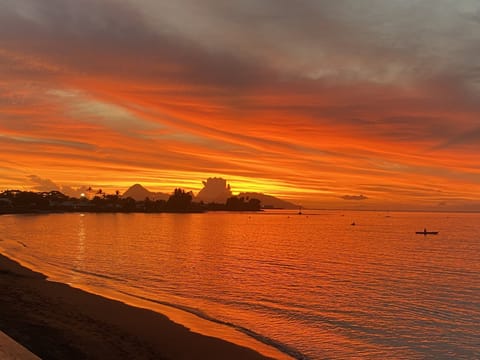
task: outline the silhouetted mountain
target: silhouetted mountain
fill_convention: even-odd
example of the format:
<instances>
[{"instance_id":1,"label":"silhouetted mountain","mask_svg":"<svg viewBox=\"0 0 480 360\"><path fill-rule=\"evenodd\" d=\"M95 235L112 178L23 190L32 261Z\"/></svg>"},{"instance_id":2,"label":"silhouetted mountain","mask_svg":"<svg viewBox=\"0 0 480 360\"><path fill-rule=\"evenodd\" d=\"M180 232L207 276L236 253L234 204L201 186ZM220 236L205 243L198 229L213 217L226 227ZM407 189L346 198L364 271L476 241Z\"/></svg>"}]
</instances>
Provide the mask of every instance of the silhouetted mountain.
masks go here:
<instances>
[{"instance_id":1,"label":"silhouetted mountain","mask_svg":"<svg viewBox=\"0 0 480 360\"><path fill-rule=\"evenodd\" d=\"M168 200L170 196L169 194L158 192L152 192L146 189L146 188L139 184L136 184L132 186L122 195L123 198L127 198L130 197L137 201L142 201L146 199L148 197L151 201L158 200Z\"/></svg>"},{"instance_id":2,"label":"silhouetted mountain","mask_svg":"<svg viewBox=\"0 0 480 360\"><path fill-rule=\"evenodd\" d=\"M233 196L230 186L225 179L218 177L210 178L203 182L204 187L200 191L195 198L195 201L200 202L209 203L226 204L227 200ZM250 192L237 194L236 197L240 198L244 197L247 203L249 199L259 199L262 207L267 208L290 209L295 209L299 206L289 202L266 194Z\"/></svg>"},{"instance_id":3,"label":"silhouetted mountain","mask_svg":"<svg viewBox=\"0 0 480 360\"><path fill-rule=\"evenodd\" d=\"M249 192L239 193L237 197L252 198L257 199L261 201L262 207L266 208L289 209L297 209L299 206L292 203L278 198L273 196L261 193Z\"/></svg>"},{"instance_id":4,"label":"silhouetted mountain","mask_svg":"<svg viewBox=\"0 0 480 360\"><path fill-rule=\"evenodd\" d=\"M228 185L226 180L222 178L215 178L209 178L205 181L202 182L204 186L199 192L195 198L196 201L202 201L206 203L218 203L225 204L228 198L232 196L230 185Z\"/></svg>"}]
</instances>

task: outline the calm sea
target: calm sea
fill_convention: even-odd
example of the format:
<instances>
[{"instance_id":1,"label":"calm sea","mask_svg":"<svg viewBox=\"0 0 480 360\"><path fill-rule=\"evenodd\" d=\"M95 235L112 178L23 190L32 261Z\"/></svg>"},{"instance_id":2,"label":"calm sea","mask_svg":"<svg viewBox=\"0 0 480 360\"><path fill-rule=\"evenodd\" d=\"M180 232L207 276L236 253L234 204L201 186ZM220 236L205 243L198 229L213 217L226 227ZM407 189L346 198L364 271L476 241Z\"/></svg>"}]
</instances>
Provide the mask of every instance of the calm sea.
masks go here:
<instances>
[{"instance_id":1,"label":"calm sea","mask_svg":"<svg viewBox=\"0 0 480 360\"><path fill-rule=\"evenodd\" d=\"M117 297L123 296L141 301L144 306L166 305L203 319L198 327L208 328L222 325L277 348L295 358L316 359L480 359L480 214L442 213L308 211L303 215L281 211L258 213L152 214L65 214L0 216L0 248L5 253L44 272L53 279ZM414 233L425 228L438 231L439 235L425 236Z\"/></svg>"}]
</instances>

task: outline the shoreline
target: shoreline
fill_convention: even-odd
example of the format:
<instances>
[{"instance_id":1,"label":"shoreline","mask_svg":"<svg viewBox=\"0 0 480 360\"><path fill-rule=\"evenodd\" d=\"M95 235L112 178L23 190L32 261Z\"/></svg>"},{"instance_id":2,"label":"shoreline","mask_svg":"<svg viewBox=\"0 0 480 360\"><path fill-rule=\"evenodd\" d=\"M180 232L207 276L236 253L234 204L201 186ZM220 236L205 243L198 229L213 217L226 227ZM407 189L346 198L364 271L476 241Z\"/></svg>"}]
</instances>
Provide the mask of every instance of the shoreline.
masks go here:
<instances>
[{"instance_id":1,"label":"shoreline","mask_svg":"<svg viewBox=\"0 0 480 360\"><path fill-rule=\"evenodd\" d=\"M44 274L28 269L17 262L0 253L0 285L3 291L0 295L0 329L12 338L43 359L109 359L124 358L149 359L271 359L253 349L238 345L220 338L203 335L173 321L163 314L146 308L129 305L121 301L111 299L76 288L69 285L48 280Z\"/></svg>"}]
</instances>

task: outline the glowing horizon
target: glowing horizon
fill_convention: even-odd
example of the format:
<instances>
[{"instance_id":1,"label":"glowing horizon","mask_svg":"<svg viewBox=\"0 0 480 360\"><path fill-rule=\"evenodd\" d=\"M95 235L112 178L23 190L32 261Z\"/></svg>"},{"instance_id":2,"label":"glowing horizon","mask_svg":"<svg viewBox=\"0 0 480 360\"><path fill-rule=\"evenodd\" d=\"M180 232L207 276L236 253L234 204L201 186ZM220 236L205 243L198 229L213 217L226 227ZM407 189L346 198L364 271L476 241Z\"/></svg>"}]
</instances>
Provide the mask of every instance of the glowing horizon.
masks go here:
<instances>
[{"instance_id":1,"label":"glowing horizon","mask_svg":"<svg viewBox=\"0 0 480 360\"><path fill-rule=\"evenodd\" d=\"M32 0L0 3L0 147L4 155L0 170L0 189L48 190L46 186L69 189L92 186L113 192L140 183L152 191L171 192L175 186L199 192L202 180L215 175L227 179L234 193L246 191L261 192L317 207L480 210L480 89L477 63L480 5L473 0L453 1L395 2L370 1L370 7L353 1L325 4L309 0L296 4L204 2L185 0L179 2L86 0L80 5L72 0L39 2Z\"/></svg>"}]
</instances>

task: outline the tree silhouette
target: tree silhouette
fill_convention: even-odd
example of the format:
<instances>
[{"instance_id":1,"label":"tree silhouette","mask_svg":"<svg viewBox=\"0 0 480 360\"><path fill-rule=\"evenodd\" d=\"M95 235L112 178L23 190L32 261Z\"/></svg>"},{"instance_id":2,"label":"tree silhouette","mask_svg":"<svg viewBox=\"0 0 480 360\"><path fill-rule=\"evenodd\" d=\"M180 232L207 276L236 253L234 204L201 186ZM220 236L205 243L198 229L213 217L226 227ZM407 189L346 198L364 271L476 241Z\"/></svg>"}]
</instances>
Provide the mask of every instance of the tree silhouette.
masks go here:
<instances>
[{"instance_id":1,"label":"tree silhouette","mask_svg":"<svg viewBox=\"0 0 480 360\"><path fill-rule=\"evenodd\" d=\"M173 194L169 198L166 204L166 208L168 211L181 212L185 212L191 210L192 206L193 194L192 192L185 192L185 190L178 188L176 188Z\"/></svg>"},{"instance_id":2,"label":"tree silhouette","mask_svg":"<svg viewBox=\"0 0 480 360\"><path fill-rule=\"evenodd\" d=\"M259 211L261 207L261 203L260 200L252 198L247 198L248 202L242 197L238 198L240 197L233 196L233 197L228 198L225 206L226 210L233 211Z\"/></svg>"},{"instance_id":3,"label":"tree silhouette","mask_svg":"<svg viewBox=\"0 0 480 360\"><path fill-rule=\"evenodd\" d=\"M256 211L260 210L260 201L252 198L234 197L230 197L225 204L214 203L206 204L202 202L198 203L193 202L193 194L177 187L167 201L163 200L158 200L154 201L147 198L143 201L136 201L131 198L122 198L119 191L115 191L115 195L108 195L100 189L94 192L97 193L91 201L87 197L75 198L71 198L58 191L42 192L35 192L15 190L8 190L0 193L0 213L57 212L73 212L77 211L100 212L197 212L225 210L230 211Z\"/></svg>"}]
</instances>

